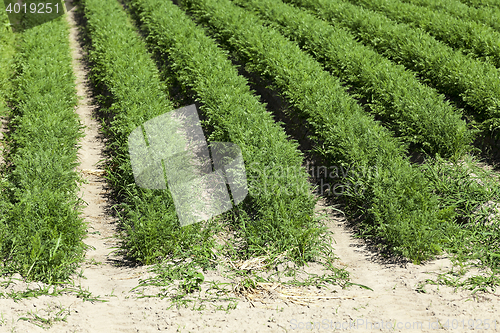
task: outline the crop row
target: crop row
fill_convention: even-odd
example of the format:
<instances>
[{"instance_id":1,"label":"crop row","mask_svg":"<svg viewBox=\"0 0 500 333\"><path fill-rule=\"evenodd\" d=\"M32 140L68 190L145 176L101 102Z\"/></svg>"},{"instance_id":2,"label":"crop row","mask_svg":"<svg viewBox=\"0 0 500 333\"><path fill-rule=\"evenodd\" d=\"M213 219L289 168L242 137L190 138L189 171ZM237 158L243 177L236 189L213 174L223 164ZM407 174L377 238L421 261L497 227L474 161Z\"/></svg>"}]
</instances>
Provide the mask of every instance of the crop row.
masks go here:
<instances>
[{"instance_id":1,"label":"crop row","mask_svg":"<svg viewBox=\"0 0 500 333\"><path fill-rule=\"evenodd\" d=\"M194 17L207 24L216 32L218 38L228 44L245 64L247 69L270 78L282 94L307 121L307 125L313 133L316 149L330 165L336 165L357 170L344 178L352 184L359 184L365 191L356 191L353 187L346 195L351 212L366 214L366 228L390 243L394 250L416 261L427 258L439 249L440 242L436 231L445 218L437 208L436 198L428 190L427 183L417 169L413 167L405 157L405 150L398 140L387 130L365 113L352 97L348 95L338 80L323 70L322 66L298 47L274 30L263 26L263 22L254 15L228 1L202 0L185 0L181 4L193 12Z\"/></svg>"},{"instance_id":2,"label":"crop row","mask_svg":"<svg viewBox=\"0 0 500 333\"><path fill-rule=\"evenodd\" d=\"M85 224L79 215L81 201L78 196L78 183L81 179L75 169L77 162L78 141L82 134L79 118L74 111L77 99L68 38L69 30L65 19L57 19L25 31L20 37L20 50L16 60L17 77L14 83L14 96L11 102L14 108L11 114L10 131L7 137L8 146L6 158L7 166L1 185L0 206L1 228L0 247L1 255L7 268L25 276L50 282L67 278L83 257L84 249Z\"/></svg>"},{"instance_id":3,"label":"crop row","mask_svg":"<svg viewBox=\"0 0 500 333\"><path fill-rule=\"evenodd\" d=\"M448 12L453 15L464 20L472 20L484 23L492 27L498 31L500 31L500 8L496 7L483 7L477 8L471 7L457 0L400 0L402 1L425 7L430 9Z\"/></svg>"},{"instance_id":4,"label":"crop row","mask_svg":"<svg viewBox=\"0 0 500 333\"><path fill-rule=\"evenodd\" d=\"M483 122L482 126L485 130L493 131L500 126L500 80L498 80L498 69L491 64L480 62L453 50L419 29L414 29L405 24L396 24L383 15L343 1L313 0L285 0L284 2L296 4L307 8L322 18L348 28L364 43L374 47L377 51L410 69L419 73L421 77L431 82L438 90L448 95L460 97L462 101L472 109L479 122Z\"/></svg>"},{"instance_id":5,"label":"crop row","mask_svg":"<svg viewBox=\"0 0 500 333\"><path fill-rule=\"evenodd\" d=\"M133 2L150 39L160 53L172 63L172 69L182 86L192 91L201 105L201 109L213 127L209 141L227 141L237 144L241 149L247 174L249 193L244 208L248 213L253 212L252 221L246 223L246 216L239 216L242 220L238 227L241 231L247 247L254 253L263 254L270 246L280 251L287 251L296 258L309 258L318 239L318 230L314 228L311 219L314 202L305 169L301 167L302 157L297 148L297 144L287 140L287 136L281 127L274 120L272 116L251 92L247 80L238 74L236 69L223 51L218 48L214 40L206 36L203 30L195 25L179 8L169 1L164 2L156 0L139 0Z\"/></svg>"},{"instance_id":6,"label":"crop row","mask_svg":"<svg viewBox=\"0 0 500 333\"><path fill-rule=\"evenodd\" d=\"M426 31L437 39L442 41L452 47L460 50L466 54L473 54L483 60L489 61L498 68L500 67L500 45L498 42L500 39L500 33L489 27L474 21L464 21L454 17L447 13L431 10L413 4L396 1L374 0L349 0L350 2L382 13L388 17L398 22L404 22L414 27L418 27Z\"/></svg>"},{"instance_id":7,"label":"crop row","mask_svg":"<svg viewBox=\"0 0 500 333\"><path fill-rule=\"evenodd\" d=\"M8 26L9 21L5 11L4 3L0 3L0 116L4 116L4 115L8 109L8 101L11 90L11 78L13 74L13 58L15 53L14 44L15 37L12 31ZM4 256L3 244L3 240L7 238L7 227L4 221L0 219L0 255ZM2 148L1 152L2 156L1 160L3 164L4 145L2 141ZM3 138L3 132L2 134L2 140Z\"/></svg>"},{"instance_id":8,"label":"crop row","mask_svg":"<svg viewBox=\"0 0 500 333\"><path fill-rule=\"evenodd\" d=\"M445 157L461 155L471 141L471 136L464 121L462 121L460 112L444 101L444 96L437 94L435 90L420 83L413 74L400 65L396 65L371 49L357 42L351 34L343 29L336 28L308 13L279 1L263 0L240 0L235 2L245 7L253 9L266 19L276 23L276 27L280 32L296 41L323 62L332 73L353 86L360 95L368 100L373 111L388 123L389 127L407 142L414 144L432 154L438 153Z\"/></svg>"},{"instance_id":9,"label":"crop row","mask_svg":"<svg viewBox=\"0 0 500 333\"><path fill-rule=\"evenodd\" d=\"M8 16L6 14L4 4L0 3L0 114L3 115L3 112L6 107L6 103L8 99L9 92L11 91L11 78L13 74L13 60L15 52L14 45L15 37L9 26Z\"/></svg>"},{"instance_id":10,"label":"crop row","mask_svg":"<svg viewBox=\"0 0 500 333\"><path fill-rule=\"evenodd\" d=\"M199 241L204 242L203 235L210 232L209 228L203 233L194 224L181 230L170 191L165 190L143 189L136 185L131 164L128 146L128 137L133 130L148 120L170 111L174 108L165 91L165 87L161 84L158 71L146 48L145 44L138 35L121 6L114 0L84 0L82 3L86 20L85 32L91 42L88 60L92 62L91 77L94 83L101 92L101 98L103 118L106 119L105 132L109 138L107 149L111 152L109 157L108 178L120 203L116 208L124 229L124 245L128 256L145 264L150 264L159 257L168 255L174 249L185 250Z\"/></svg>"},{"instance_id":11,"label":"crop row","mask_svg":"<svg viewBox=\"0 0 500 333\"><path fill-rule=\"evenodd\" d=\"M170 3L139 1L133 3L143 10L143 20L160 50L170 56L179 81L196 95L207 121L213 129L208 140L228 141L239 145L245 162L249 193L238 212L236 228L246 243L246 249L254 253L264 253L272 247L281 251L287 250L298 259L309 259L320 231L311 227L314 202L305 170L301 166L302 158L295 143L289 142L284 132L251 93L245 79L240 76L222 51L175 6ZM192 251L194 247L204 248L210 240L210 228L204 228L199 224L180 227L172 205L172 199L168 191L139 189L134 183L127 147L127 137L133 129L149 119L171 110L172 106L162 89L156 68L137 33L116 1L84 0L88 34L92 41L91 59L93 63L93 79L111 92L109 112L113 117L108 131L112 133L113 143L110 147L116 153L112 163L116 166L110 178L114 185L124 197L122 205L128 233L126 246L131 256L146 263L153 262L156 258L174 254L178 251ZM301 186L301 191L291 192L294 186ZM290 183L290 192L285 185Z\"/></svg>"}]
</instances>

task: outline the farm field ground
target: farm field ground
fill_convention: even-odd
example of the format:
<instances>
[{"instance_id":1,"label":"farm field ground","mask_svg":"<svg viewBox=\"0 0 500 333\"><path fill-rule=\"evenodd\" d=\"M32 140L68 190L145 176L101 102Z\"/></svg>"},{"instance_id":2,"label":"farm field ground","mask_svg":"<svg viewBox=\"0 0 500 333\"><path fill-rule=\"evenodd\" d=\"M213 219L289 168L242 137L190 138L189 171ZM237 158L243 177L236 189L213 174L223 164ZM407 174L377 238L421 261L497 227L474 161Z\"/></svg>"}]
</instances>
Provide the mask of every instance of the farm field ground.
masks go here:
<instances>
[{"instance_id":1,"label":"farm field ground","mask_svg":"<svg viewBox=\"0 0 500 333\"><path fill-rule=\"evenodd\" d=\"M423 265L387 261L377 255L361 241L352 237L352 233L344 218L319 203L318 211L324 209L331 214L327 222L334 234L336 255L340 258L338 264L350 271L352 282L369 286L373 291L357 287L320 289L283 288L263 285L245 299L238 296L236 301L204 301L205 309L201 311L193 310L192 306L169 309L169 302L158 297L148 298L138 298L139 294L129 291L138 285L140 279L148 276L147 267L116 267L113 263L121 258L106 255L110 249L104 236L109 234L109 228L101 224L94 224L102 236L93 236L91 242L97 249L87 254L89 259L94 258L98 263L85 265L83 273L87 278L77 280L83 289L108 302L86 301L76 295L42 296L17 300L3 299L0 306L0 312L3 316L2 329L7 332L212 332L335 332L339 331L368 332L388 331L401 332L469 331L461 328L454 330L444 328L447 322L462 326L462 321L483 318L492 322L499 317L498 296L484 293L472 295L470 290L460 290L447 286L425 285L420 291L418 287L428 279L434 279L437 275L449 272L452 266L448 258L442 257ZM206 280L229 282L222 275L215 272L205 275ZM29 286L25 283L19 282L5 291L24 291ZM307 270L320 275L322 268L318 265L313 265ZM310 329L309 322L321 322L323 329ZM408 325L405 329L391 328L395 325ZM380 330L381 325L391 325L389 329ZM147 292L154 294L158 289L149 288ZM500 331L490 326L489 332ZM17 320L28 317L30 321ZM49 328L42 329L34 324Z\"/></svg>"},{"instance_id":2,"label":"farm field ground","mask_svg":"<svg viewBox=\"0 0 500 333\"><path fill-rule=\"evenodd\" d=\"M173 266L141 265L124 256L118 235L123 231L114 212L113 190L106 178L106 137L99 111L100 106L90 78L91 72L85 48L88 36L82 33L82 2L78 3L65 17L69 25L69 43L78 99L75 111L84 127L84 135L79 141L77 172L86 180L79 187L79 196L84 202L81 214L87 229L85 257L69 280L56 284L33 281L29 282L19 274L3 274L0 280L0 332L267 332L342 331L365 332L385 331L406 332L428 332L443 331L466 332L470 330L500 331L500 279L498 268L493 264L487 266L477 259L473 261L453 261L454 256L445 252L419 264L382 250L378 242L360 238L356 224L343 213L345 205L320 196L312 212L328 230L322 236L333 252L327 252L330 260L310 263L305 267L295 270L296 276L281 276L281 282L271 282L274 275L296 265L279 254L261 255L243 259L214 252L215 269L204 271L201 276L198 270L174 271ZM477 165L492 172L494 181L498 181L499 169L494 167L499 158ZM498 262L499 252L486 247L480 249L493 259L484 262ZM303 141L292 126L285 126L291 135L296 137L302 148L312 142ZM8 132L7 117L0 97L0 108L4 132ZM273 94L272 90L255 88L259 94ZM271 97L266 102L283 103ZM282 114L284 122L293 122ZM315 158L306 153L306 160ZM489 217L500 219L498 214Z\"/></svg>"}]
</instances>

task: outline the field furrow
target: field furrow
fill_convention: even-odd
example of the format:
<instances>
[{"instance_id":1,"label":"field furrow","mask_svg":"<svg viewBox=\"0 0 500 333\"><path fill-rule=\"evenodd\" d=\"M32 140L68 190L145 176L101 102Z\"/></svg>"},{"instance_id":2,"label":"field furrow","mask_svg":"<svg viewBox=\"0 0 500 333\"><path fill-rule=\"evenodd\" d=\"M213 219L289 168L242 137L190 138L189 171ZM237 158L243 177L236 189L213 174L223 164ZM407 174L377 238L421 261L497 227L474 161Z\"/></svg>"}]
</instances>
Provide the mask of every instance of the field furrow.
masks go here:
<instances>
[{"instance_id":1,"label":"field furrow","mask_svg":"<svg viewBox=\"0 0 500 333\"><path fill-rule=\"evenodd\" d=\"M181 229L170 192L166 190L141 188L135 182L128 149L128 137L133 130L148 120L173 110L173 105L159 79L159 73L143 42L120 4L113 0L104 1L84 0L82 4L86 21L85 31L91 42L88 59L92 62L91 79L101 95L102 117L105 121L104 133L108 136L107 148L109 159L107 170L108 178L115 192L114 196L118 202L116 209L124 230L124 246L127 256L145 264L154 263L158 257L169 255L177 246L188 248L197 241L204 242L204 235L211 232L209 227L202 233L199 226L191 226Z\"/></svg>"},{"instance_id":2,"label":"field furrow","mask_svg":"<svg viewBox=\"0 0 500 333\"><path fill-rule=\"evenodd\" d=\"M281 251L288 249L300 260L310 257L318 236L318 230L313 228L311 215L314 204L305 169L301 167L302 159L296 145L288 141L284 132L273 120L271 116L251 93L243 77L238 76L236 70L217 47L188 21L174 5L157 3L158 8L162 8L161 15L144 18L153 32L163 29L157 45L172 58L180 82L194 91L202 105L201 109L213 128L209 141L228 141L239 145L245 160L249 190L248 198L242 204L247 213L239 215L240 225L236 227L242 234L248 250L253 253L264 253L268 247ZM113 103L110 108L116 117L110 125L115 136L114 152L122 152L117 170L125 169L127 173L110 177L117 188L124 189L124 193L130 198L124 206L127 211L127 246L133 256L146 263L153 262L156 257L170 255L179 246L188 246L188 242L208 242L210 230L200 231L200 224L181 228L172 211L167 215L165 200L171 200L166 191L147 191L138 189L129 194L136 186L118 182L124 180L133 183L126 149L125 140L132 129L156 115L169 111L172 107L163 101L167 98L158 88L161 84L156 74L140 77L133 83L129 78L134 73L135 78L144 73L140 66L154 66L144 46L137 41L132 54L130 44L139 38L126 18L125 13L114 1L98 2L86 0L85 8L93 49L90 54L95 66L93 70L96 76L113 94ZM116 33L103 36L98 32L112 29ZM138 197L151 202L133 203ZM142 56L131 66L131 57ZM280 188L279 184L291 184L289 189ZM170 22L185 22L179 25ZM157 72L150 68L149 73Z\"/></svg>"}]
</instances>

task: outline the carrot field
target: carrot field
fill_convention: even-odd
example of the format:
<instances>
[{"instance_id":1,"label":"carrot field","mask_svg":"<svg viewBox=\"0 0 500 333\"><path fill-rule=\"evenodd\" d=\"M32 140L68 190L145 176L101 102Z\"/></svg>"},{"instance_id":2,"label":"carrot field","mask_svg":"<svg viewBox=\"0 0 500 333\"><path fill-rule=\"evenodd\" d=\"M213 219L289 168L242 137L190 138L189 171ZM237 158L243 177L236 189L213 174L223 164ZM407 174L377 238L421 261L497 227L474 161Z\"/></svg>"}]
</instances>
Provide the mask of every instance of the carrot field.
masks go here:
<instances>
[{"instance_id":1,"label":"carrot field","mask_svg":"<svg viewBox=\"0 0 500 333\"><path fill-rule=\"evenodd\" d=\"M297 287L360 288L369 292L374 288L351 277L349 266L339 264L335 232L328 220L341 214L349 233L369 247L370 256L424 267L443 257L452 261L454 269L421 282L415 293L422 293L425 285L446 286L494 296L500 279L500 1L454 0L68 0L63 14L46 20L28 13L13 25L14 1L0 3L0 114L3 123L0 174L0 273L6 282L0 285L0 297L14 299L68 293L95 303L103 298L75 285L76 277L84 276L83 269L96 262L90 254L102 245L104 265L111 267L151 267L151 276L141 276L132 291L155 289L148 297L168 298L176 306L223 300L246 299L272 282ZM225 173L230 208L183 226L180 204L189 211L191 203L181 202L172 175L173 158L152 154L143 163L156 166L163 185L146 188L141 182L131 144L134 130L144 133L147 150L181 151L168 140L178 134L165 124L148 137L152 124L173 111L194 104L212 159L209 170L217 173L216 150L222 141L238 148L244 172L245 196L235 197L237 179ZM40 282L46 287L18 292L8 291L13 281ZM209 276L227 264L226 282L210 282ZM22 320L47 328L54 326L34 317ZM95 149L91 170L84 163L90 149ZM93 110L86 117L77 112L83 103ZM200 294L208 284L219 293ZM309 265L319 265L321 273L308 272ZM98 200L99 211L92 211L90 200ZM316 213L320 204L330 211L325 215ZM88 141L102 142L102 146L90 148ZM96 132L88 139L91 120ZM83 55L75 59L75 44ZM204 178L209 187L216 178Z\"/></svg>"}]
</instances>

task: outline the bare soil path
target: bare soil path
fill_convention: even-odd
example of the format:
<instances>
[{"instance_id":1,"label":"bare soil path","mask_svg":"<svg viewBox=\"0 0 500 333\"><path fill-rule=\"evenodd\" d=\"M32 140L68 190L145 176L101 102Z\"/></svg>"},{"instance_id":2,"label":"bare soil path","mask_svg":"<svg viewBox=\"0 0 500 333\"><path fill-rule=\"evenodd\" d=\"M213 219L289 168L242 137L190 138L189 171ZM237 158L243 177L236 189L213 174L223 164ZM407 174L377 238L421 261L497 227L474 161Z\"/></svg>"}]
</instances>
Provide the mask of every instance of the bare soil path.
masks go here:
<instances>
[{"instance_id":1,"label":"bare soil path","mask_svg":"<svg viewBox=\"0 0 500 333\"><path fill-rule=\"evenodd\" d=\"M349 331L364 332L386 331L407 332L424 332L445 331L466 332L474 328L489 332L500 331L499 298L489 294L472 297L468 291L456 291L447 287L425 286L425 292L418 290L418 285L438 272L444 272L451 267L450 261L444 257L419 267L410 263L391 262L374 253L360 240L353 238L345 219L321 200L317 206L317 213L327 212L327 224L334 233L336 255L340 258L339 264L351 272L352 282L368 286L372 291L353 286L346 289L334 288L335 298L321 299L308 305L297 305L277 298L272 302L263 303L241 300L235 309L227 312L209 308L203 311L169 308L169 302L158 298L136 298L137 294L129 291L139 283L139 279L148 276L147 267L129 267L120 264L122 259L111 254L115 246L116 222L109 213L109 203L106 196L107 185L98 168L104 146L98 123L93 116L95 105L90 97L87 80L88 70L85 66L74 15L75 8L67 15L71 26L71 39L78 94L81 98L77 111L85 127L85 137L81 143L79 170L89 182L82 187L82 197L87 203L82 215L89 224L89 235L85 242L92 247L87 254L87 263L82 266L84 278L76 278L76 283L107 302L90 302L71 294L55 297L45 296L17 301L6 299L0 299L0 332L235 332ZM206 273L206 280L220 280L218 273ZM29 286L20 282L9 290L23 290ZM46 331L35 324L51 327ZM489 329L484 330L486 321L489 320ZM310 272L319 268L311 264ZM23 317L31 320L18 320Z\"/></svg>"}]
</instances>

